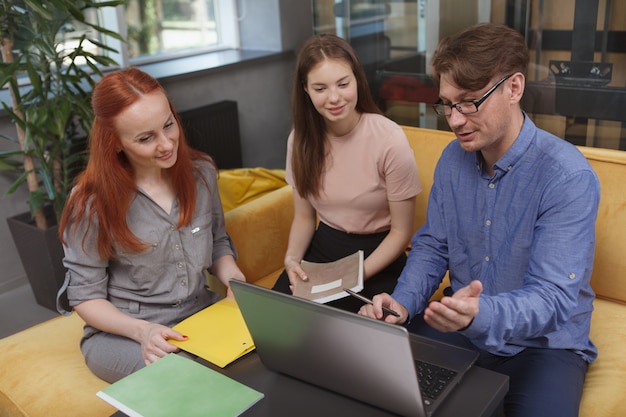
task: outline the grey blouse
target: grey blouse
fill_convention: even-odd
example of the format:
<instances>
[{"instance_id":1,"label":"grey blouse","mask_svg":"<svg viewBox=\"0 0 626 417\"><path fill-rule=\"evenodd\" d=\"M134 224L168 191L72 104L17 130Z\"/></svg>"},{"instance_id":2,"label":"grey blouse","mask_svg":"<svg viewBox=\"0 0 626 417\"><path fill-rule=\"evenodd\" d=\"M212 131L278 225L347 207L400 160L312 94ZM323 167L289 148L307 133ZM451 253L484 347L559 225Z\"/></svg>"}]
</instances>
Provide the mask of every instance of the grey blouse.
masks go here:
<instances>
[{"instance_id":1,"label":"grey blouse","mask_svg":"<svg viewBox=\"0 0 626 417\"><path fill-rule=\"evenodd\" d=\"M97 228L93 226L87 230L87 222L76 225L78 233L65 234L66 243L64 265L67 269L65 284L69 303L72 307L91 299L108 299L121 310L132 316L171 326L194 312L209 305L217 299L217 295L207 290L204 272L219 258L226 255L236 256L236 250L225 229L224 216L216 180L216 172L213 166L204 160L197 163L206 181L196 175L196 186L198 193L196 209L192 223L177 230L180 208L177 200L173 205L171 213L167 213L147 195L140 191L133 200L127 214L127 222L132 232L145 242L151 245L147 251L140 253L129 253L118 251L116 259L110 261L100 258L96 248Z\"/></svg>"}]
</instances>

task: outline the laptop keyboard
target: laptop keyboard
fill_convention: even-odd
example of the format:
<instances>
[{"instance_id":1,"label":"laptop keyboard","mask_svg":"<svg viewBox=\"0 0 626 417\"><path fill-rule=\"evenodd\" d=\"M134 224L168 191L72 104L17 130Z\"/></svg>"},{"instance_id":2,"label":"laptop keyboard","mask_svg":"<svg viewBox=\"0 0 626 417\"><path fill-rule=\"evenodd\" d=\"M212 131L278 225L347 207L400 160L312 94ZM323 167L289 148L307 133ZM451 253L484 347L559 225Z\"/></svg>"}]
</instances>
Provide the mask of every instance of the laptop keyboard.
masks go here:
<instances>
[{"instance_id":1,"label":"laptop keyboard","mask_svg":"<svg viewBox=\"0 0 626 417\"><path fill-rule=\"evenodd\" d=\"M429 363L415 360L416 367L422 398L425 404L428 405L440 395L448 384L458 372Z\"/></svg>"}]
</instances>

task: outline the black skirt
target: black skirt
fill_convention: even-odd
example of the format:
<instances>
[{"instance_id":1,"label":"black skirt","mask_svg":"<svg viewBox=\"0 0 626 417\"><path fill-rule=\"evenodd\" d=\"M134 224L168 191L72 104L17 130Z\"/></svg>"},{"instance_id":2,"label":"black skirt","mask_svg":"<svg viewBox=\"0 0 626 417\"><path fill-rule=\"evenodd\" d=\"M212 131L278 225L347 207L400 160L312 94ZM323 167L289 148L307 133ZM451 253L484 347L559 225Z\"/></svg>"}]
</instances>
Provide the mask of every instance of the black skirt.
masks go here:
<instances>
[{"instance_id":1,"label":"black skirt","mask_svg":"<svg viewBox=\"0 0 626 417\"><path fill-rule=\"evenodd\" d=\"M363 250L365 258L373 252L387 235L389 231L371 234L353 234L340 231L320 222L318 227L304 256L304 260L312 262L331 262L352 254L359 250ZM364 288L361 294L369 298L382 292L391 293L395 287L398 278L406 262L406 256L403 252L396 260L383 270L374 276L364 281ZM357 312L363 303L355 298L350 296L327 303L328 305L348 311ZM286 271L283 271L272 289L283 293L290 294L289 281Z\"/></svg>"}]
</instances>

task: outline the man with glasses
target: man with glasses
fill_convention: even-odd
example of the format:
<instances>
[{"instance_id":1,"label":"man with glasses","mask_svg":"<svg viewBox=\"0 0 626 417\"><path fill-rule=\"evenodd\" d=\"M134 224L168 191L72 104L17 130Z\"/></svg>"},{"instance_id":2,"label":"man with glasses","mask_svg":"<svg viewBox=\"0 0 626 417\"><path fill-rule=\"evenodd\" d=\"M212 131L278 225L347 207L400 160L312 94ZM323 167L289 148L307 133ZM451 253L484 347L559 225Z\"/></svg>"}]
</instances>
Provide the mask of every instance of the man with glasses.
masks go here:
<instances>
[{"instance_id":1,"label":"man with glasses","mask_svg":"<svg viewBox=\"0 0 626 417\"><path fill-rule=\"evenodd\" d=\"M595 222L600 194L598 178L584 157L573 145L535 126L521 107L529 56L524 38L517 32L502 25L479 24L442 41L432 59L434 78L438 81L440 102L434 105L435 112L446 119L457 138L443 152L435 171L426 222L414 236L406 265L392 295L381 294L360 310L361 314L394 323L406 323L410 330L475 349L481 353L477 365L510 375L510 389L505 399L506 417L577 416L587 366L597 357L597 349L588 337L594 294L590 286L595 244ZM428 302L448 270L452 286L440 301ZM399 312L400 318L382 313L383 306Z\"/></svg>"}]
</instances>

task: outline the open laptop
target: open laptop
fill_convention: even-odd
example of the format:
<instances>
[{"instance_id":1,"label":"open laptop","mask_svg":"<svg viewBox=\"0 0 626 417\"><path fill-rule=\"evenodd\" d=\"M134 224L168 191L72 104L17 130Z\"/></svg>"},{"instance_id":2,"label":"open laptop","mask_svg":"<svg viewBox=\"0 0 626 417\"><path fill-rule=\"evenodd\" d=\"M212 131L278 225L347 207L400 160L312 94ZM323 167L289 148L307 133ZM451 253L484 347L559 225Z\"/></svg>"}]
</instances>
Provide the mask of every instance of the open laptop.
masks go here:
<instances>
[{"instance_id":1,"label":"open laptop","mask_svg":"<svg viewBox=\"0 0 626 417\"><path fill-rule=\"evenodd\" d=\"M419 417L430 416L458 383L463 375L472 365L478 356L477 352L450 345L410 333L404 327L390 324L289 295L284 294L241 281L231 280L230 285L255 344L258 355L265 366L270 369L404 416ZM438 381L449 378L449 382L434 399L428 394L422 394L424 387L418 381L418 364L426 363L447 369L445 377L437 376L432 379Z\"/></svg>"}]
</instances>

